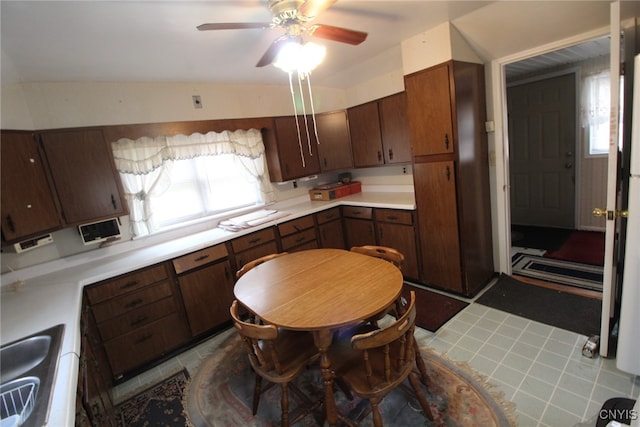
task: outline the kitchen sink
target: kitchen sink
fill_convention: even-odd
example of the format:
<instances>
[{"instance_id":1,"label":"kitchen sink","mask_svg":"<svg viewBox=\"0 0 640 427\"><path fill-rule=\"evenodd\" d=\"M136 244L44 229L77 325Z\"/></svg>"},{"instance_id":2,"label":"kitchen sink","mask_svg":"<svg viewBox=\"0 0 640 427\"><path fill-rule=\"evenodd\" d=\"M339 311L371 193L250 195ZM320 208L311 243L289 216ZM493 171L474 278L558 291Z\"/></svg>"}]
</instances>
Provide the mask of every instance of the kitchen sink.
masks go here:
<instances>
[{"instance_id":1,"label":"kitchen sink","mask_svg":"<svg viewBox=\"0 0 640 427\"><path fill-rule=\"evenodd\" d=\"M41 426L46 424L62 341L65 326L61 324L7 344L0 348L0 427L27 426Z\"/></svg>"}]
</instances>

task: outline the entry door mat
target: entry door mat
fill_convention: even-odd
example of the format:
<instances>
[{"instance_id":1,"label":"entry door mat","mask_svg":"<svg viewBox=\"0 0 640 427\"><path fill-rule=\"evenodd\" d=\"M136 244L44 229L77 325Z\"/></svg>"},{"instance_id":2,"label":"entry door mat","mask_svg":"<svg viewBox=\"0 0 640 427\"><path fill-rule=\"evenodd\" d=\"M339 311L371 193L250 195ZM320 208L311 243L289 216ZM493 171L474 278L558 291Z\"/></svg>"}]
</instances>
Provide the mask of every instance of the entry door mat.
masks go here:
<instances>
[{"instance_id":1,"label":"entry door mat","mask_svg":"<svg viewBox=\"0 0 640 427\"><path fill-rule=\"evenodd\" d=\"M601 299L590 298L524 283L508 275L502 273L495 284L474 302L545 324L587 336L600 335Z\"/></svg>"},{"instance_id":2,"label":"entry door mat","mask_svg":"<svg viewBox=\"0 0 640 427\"><path fill-rule=\"evenodd\" d=\"M408 299L410 290L414 290L416 294L416 325L432 332L436 331L443 325L464 308L468 306L467 302L447 296L405 283L403 290L403 295Z\"/></svg>"},{"instance_id":3,"label":"entry door mat","mask_svg":"<svg viewBox=\"0 0 640 427\"><path fill-rule=\"evenodd\" d=\"M543 257L586 264L602 266L604 265L605 236L604 232L587 231L579 230L573 232L562 246L557 250L547 251Z\"/></svg>"},{"instance_id":4,"label":"entry door mat","mask_svg":"<svg viewBox=\"0 0 640 427\"><path fill-rule=\"evenodd\" d=\"M183 369L154 385L119 404L116 408L117 427L138 427L149 426L182 427L188 425L184 412L183 399L184 390L189 380L188 370Z\"/></svg>"},{"instance_id":5,"label":"entry door mat","mask_svg":"<svg viewBox=\"0 0 640 427\"><path fill-rule=\"evenodd\" d=\"M531 278L602 292L603 271L603 267L599 266L579 263L564 261L528 254L517 252L512 257L512 273Z\"/></svg>"}]
</instances>

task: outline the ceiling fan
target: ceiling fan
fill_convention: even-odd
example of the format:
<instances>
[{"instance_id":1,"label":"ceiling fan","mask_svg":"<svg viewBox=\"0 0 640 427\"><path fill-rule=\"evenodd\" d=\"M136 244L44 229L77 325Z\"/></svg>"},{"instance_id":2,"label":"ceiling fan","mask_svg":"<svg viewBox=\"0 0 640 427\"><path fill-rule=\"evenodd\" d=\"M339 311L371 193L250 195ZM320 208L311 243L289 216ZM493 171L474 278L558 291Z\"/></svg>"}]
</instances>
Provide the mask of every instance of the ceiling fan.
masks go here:
<instances>
[{"instance_id":1,"label":"ceiling fan","mask_svg":"<svg viewBox=\"0 0 640 427\"><path fill-rule=\"evenodd\" d=\"M322 24L304 25L314 19L322 12L338 1L336 0L269 0L268 7L272 15L272 22L262 23L207 23L199 25L197 29L201 31L239 29L252 29L281 28L285 29L285 34L273 42L255 66L261 67L271 64L275 59L281 47L288 41L295 40L301 43L304 35L355 45L362 43L367 37L367 33L349 29Z\"/></svg>"}]
</instances>

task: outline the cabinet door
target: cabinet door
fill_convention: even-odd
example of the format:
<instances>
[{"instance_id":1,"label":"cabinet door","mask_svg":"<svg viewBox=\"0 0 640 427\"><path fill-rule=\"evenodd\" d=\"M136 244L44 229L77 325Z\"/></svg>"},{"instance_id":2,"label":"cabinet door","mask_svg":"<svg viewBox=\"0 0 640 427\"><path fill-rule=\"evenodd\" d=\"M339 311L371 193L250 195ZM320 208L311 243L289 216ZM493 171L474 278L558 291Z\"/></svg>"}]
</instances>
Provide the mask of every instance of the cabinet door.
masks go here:
<instances>
[{"instance_id":1,"label":"cabinet door","mask_svg":"<svg viewBox=\"0 0 640 427\"><path fill-rule=\"evenodd\" d=\"M380 99L378 102L380 121L385 163L389 164L398 163L406 163L411 161L411 147L409 139L409 124L407 118L406 92L402 92Z\"/></svg>"},{"instance_id":2,"label":"cabinet door","mask_svg":"<svg viewBox=\"0 0 640 427\"><path fill-rule=\"evenodd\" d=\"M355 167L366 167L382 165L384 164L382 141L378 111L378 105L376 101L348 108L349 127Z\"/></svg>"},{"instance_id":3,"label":"cabinet door","mask_svg":"<svg viewBox=\"0 0 640 427\"><path fill-rule=\"evenodd\" d=\"M325 248L345 249L345 245L344 232L341 219L335 220L318 225L320 242L320 247Z\"/></svg>"},{"instance_id":4,"label":"cabinet door","mask_svg":"<svg viewBox=\"0 0 640 427\"><path fill-rule=\"evenodd\" d=\"M405 258L402 267L403 276L420 280L416 243L416 234L413 226L379 222L377 225L378 239L379 245L394 248L401 252Z\"/></svg>"},{"instance_id":5,"label":"cabinet door","mask_svg":"<svg viewBox=\"0 0 640 427\"><path fill-rule=\"evenodd\" d=\"M27 133L2 132L1 139L0 195L1 199L2 232L6 241L15 241L28 236L61 228L62 224L56 205L53 193L46 176L46 167L33 134Z\"/></svg>"},{"instance_id":6,"label":"cabinet door","mask_svg":"<svg viewBox=\"0 0 640 427\"><path fill-rule=\"evenodd\" d=\"M233 300L233 283L231 267L229 261L225 261L179 276L179 283L192 336L196 336L224 323L230 319L229 308Z\"/></svg>"},{"instance_id":7,"label":"cabinet door","mask_svg":"<svg viewBox=\"0 0 640 427\"><path fill-rule=\"evenodd\" d=\"M354 246L372 245L376 244L373 221L369 220L356 219L352 218L344 218L345 232L347 250Z\"/></svg>"},{"instance_id":8,"label":"cabinet door","mask_svg":"<svg viewBox=\"0 0 640 427\"><path fill-rule=\"evenodd\" d=\"M283 181L294 179L316 174L320 172L320 166L317 145L313 136L310 144L309 143L305 126L305 120L304 116L298 116L298 121L296 124L296 118L291 116L285 117L278 117L274 119L278 151L280 171L282 176ZM313 123L307 120L310 132L309 135L313 135Z\"/></svg>"},{"instance_id":9,"label":"cabinet door","mask_svg":"<svg viewBox=\"0 0 640 427\"><path fill-rule=\"evenodd\" d=\"M353 166L351 143L346 111L342 110L340 111L325 113L316 115L316 119L318 135L318 148L320 159L320 167L323 172L352 168Z\"/></svg>"},{"instance_id":10,"label":"cabinet door","mask_svg":"<svg viewBox=\"0 0 640 427\"><path fill-rule=\"evenodd\" d=\"M447 153L452 153L454 149L453 121L452 116L453 107L450 92L452 83L450 79L450 64L445 64L420 71L405 77L405 84L407 100L407 109L412 149L413 156Z\"/></svg>"},{"instance_id":11,"label":"cabinet door","mask_svg":"<svg viewBox=\"0 0 640 427\"><path fill-rule=\"evenodd\" d=\"M73 225L105 218L125 215L127 211L122 201L120 179L113 162L113 156L101 130L75 130L73 131L58 131L46 132L41 135L43 145L66 223Z\"/></svg>"},{"instance_id":12,"label":"cabinet door","mask_svg":"<svg viewBox=\"0 0 640 427\"><path fill-rule=\"evenodd\" d=\"M421 246L423 277L424 281L459 293L463 292L461 276L461 265L454 165L452 161L414 163L414 178L417 208L420 217L419 222L419 233Z\"/></svg>"}]
</instances>

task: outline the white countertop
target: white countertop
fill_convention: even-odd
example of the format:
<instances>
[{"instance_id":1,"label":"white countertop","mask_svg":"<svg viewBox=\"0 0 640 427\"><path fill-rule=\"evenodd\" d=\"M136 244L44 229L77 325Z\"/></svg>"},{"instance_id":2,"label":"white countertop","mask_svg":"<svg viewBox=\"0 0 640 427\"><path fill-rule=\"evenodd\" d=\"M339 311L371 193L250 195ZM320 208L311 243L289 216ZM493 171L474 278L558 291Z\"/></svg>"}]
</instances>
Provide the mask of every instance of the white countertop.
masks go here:
<instances>
[{"instance_id":1,"label":"white countertop","mask_svg":"<svg viewBox=\"0 0 640 427\"><path fill-rule=\"evenodd\" d=\"M214 228L182 236L168 235L169 241L159 242L155 239L142 239L122 243L2 275L0 281L3 290L0 299L0 344L8 343L58 324L66 324L48 424L56 427L74 425L76 389L80 349L80 331L79 325L83 287L90 284L167 260L303 216L341 205L349 205L410 210L415 209L415 199L413 191L401 186L403 191L390 191L386 187L379 191L368 191L329 201L311 201L306 196L269 205L270 209L288 212L288 216L251 228L235 232ZM22 279L25 284L15 291L8 290L7 285Z\"/></svg>"}]
</instances>

